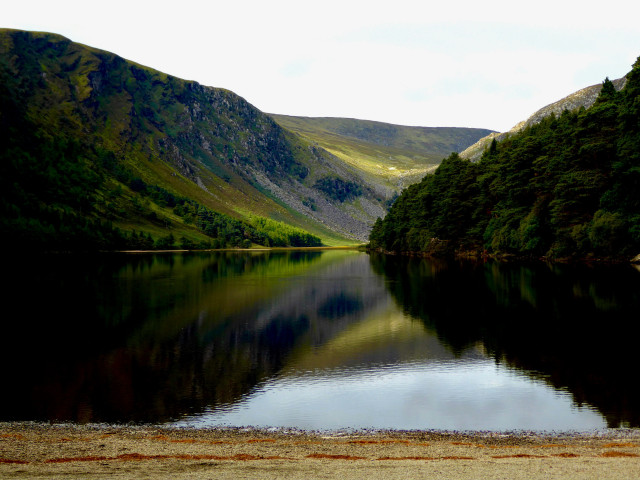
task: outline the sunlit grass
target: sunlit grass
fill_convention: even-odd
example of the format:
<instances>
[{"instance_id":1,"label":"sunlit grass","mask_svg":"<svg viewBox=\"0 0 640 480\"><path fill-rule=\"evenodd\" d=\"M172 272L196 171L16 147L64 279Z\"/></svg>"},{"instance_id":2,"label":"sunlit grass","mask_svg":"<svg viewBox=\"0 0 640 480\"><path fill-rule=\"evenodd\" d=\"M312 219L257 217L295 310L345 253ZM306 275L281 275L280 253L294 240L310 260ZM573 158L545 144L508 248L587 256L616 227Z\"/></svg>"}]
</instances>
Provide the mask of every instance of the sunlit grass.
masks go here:
<instances>
[{"instance_id":1,"label":"sunlit grass","mask_svg":"<svg viewBox=\"0 0 640 480\"><path fill-rule=\"evenodd\" d=\"M368 182L398 191L410 184L421 180L426 174L434 171L443 158L463 145L472 144L489 131L473 129L437 128L433 129L399 126L359 120L336 118L314 118L271 115L281 126L294 132L307 140L320 146L354 169Z\"/></svg>"}]
</instances>

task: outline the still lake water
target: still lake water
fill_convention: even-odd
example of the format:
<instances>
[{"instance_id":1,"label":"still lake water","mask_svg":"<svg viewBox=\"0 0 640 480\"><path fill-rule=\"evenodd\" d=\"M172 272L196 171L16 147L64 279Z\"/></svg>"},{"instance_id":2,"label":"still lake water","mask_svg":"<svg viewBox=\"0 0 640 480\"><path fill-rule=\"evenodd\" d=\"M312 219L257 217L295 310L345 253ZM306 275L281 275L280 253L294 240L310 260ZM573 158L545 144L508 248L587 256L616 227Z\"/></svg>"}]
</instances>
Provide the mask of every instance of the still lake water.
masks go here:
<instances>
[{"instance_id":1,"label":"still lake water","mask_svg":"<svg viewBox=\"0 0 640 480\"><path fill-rule=\"evenodd\" d=\"M217 425L295 427L309 429L369 428L487 430L591 430L609 427L640 427L639 366L640 272L630 266L609 267L428 261L339 250L305 252L205 253L80 256L63 255L9 260L3 271L5 282L2 328L0 421L140 422L204 427Z\"/></svg>"}]
</instances>

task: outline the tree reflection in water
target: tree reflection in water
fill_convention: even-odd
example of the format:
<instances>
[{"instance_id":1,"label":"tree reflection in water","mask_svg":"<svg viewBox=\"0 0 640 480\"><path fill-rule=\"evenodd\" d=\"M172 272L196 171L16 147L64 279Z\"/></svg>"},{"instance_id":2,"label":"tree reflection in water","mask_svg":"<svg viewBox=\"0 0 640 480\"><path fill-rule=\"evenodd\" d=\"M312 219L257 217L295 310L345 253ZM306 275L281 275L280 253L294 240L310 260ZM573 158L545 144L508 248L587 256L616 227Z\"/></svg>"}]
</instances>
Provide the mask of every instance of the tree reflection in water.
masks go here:
<instances>
[{"instance_id":1,"label":"tree reflection in water","mask_svg":"<svg viewBox=\"0 0 640 480\"><path fill-rule=\"evenodd\" d=\"M640 393L637 382L640 360L637 352L640 329L640 273L630 266L602 266L458 261L452 262L371 254L371 267L385 278L387 287L398 304L405 312L419 319L458 354L479 342L495 360L523 371L532 377L543 379L556 389L569 391L578 405L588 403L596 407L605 417L609 427L631 426L640 428Z\"/></svg>"},{"instance_id":2,"label":"tree reflection in water","mask_svg":"<svg viewBox=\"0 0 640 480\"><path fill-rule=\"evenodd\" d=\"M606 267L503 263L444 262L338 251L277 253L227 253L84 256L66 255L13 259L5 269L5 314L1 323L3 347L0 351L0 371L4 393L0 398L0 420L26 420L96 422L164 422L234 405L276 376L287 375L292 363L312 369L401 364L433 355L443 357L478 355L478 345L498 362L543 380L555 388L570 392L578 406L584 403L597 407L611 426L640 426L640 396L635 385L639 362L637 351L640 272L626 266ZM374 319L387 312L398 312L406 338ZM400 314L394 303L409 316Z\"/></svg>"}]
</instances>

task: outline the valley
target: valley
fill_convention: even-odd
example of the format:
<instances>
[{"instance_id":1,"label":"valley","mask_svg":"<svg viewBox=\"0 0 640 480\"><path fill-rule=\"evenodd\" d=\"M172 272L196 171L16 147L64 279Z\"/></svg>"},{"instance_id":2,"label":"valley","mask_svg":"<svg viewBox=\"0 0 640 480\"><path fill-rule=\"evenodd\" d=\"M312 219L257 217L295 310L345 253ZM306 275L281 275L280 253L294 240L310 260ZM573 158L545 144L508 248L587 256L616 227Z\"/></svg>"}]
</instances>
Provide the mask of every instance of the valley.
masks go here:
<instances>
[{"instance_id":1,"label":"valley","mask_svg":"<svg viewBox=\"0 0 640 480\"><path fill-rule=\"evenodd\" d=\"M463 150L490 131L479 129L423 129L347 119L306 119L267 115L231 91L183 80L121 58L113 53L78 44L60 35L4 29L0 31L0 139L4 147L0 155L3 234L24 248L55 250L146 248L150 245L162 248L339 245L364 243L375 220L383 216L401 189L418 180L452 150Z\"/></svg>"}]
</instances>

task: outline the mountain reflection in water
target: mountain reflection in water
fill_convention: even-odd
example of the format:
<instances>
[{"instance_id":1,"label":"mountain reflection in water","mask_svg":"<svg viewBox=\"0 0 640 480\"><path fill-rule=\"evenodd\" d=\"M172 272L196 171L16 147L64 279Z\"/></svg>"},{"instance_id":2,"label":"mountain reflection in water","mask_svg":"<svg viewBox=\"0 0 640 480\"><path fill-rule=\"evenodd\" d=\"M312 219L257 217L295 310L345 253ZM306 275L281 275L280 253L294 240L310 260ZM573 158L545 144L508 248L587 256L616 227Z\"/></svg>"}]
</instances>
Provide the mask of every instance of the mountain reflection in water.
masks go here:
<instances>
[{"instance_id":1,"label":"mountain reflection in water","mask_svg":"<svg viewBox=\"0 0 640 480\"><path fill-rule=\"evenodd\" d=\"M640 274L631 268L548 267L501 264L449 263L363 254L353 251L316 252L202 253L154 255L53 256L13 260L6 272L11 281L5 292L8 312L2 324L4 344L0 357L5 394L0 400L0 420L34 420L88 422L179 422L196 425L243 424L330 428L376 426L392 428L483 428L504 429L597 428L604 423L590 406L596 406L610 426L640 426L635 374L639 363L635 351ZM523 413L544 412L545 418L520 420Z\"/></svg>"},{"instance_id":2,"label":"mountain reflection in water","mask_svg":"<svg viewBox=\"0 0 640 480\"><path fill-rule=\"evenodd\" d=\"M354 251L329 251L325 252L173 254L94 257L54 256L16 264L8 273L13 278L6 297L21 312L3 322L4 337L12 339L2 351L2 373L11 394L0 399L2 420L56 420L116 422L162 422L203 410L206 406L230 404L237 401L258 383L276 374L293 348L311 348L324 343L381 302L391 302L380 279L370 273L370 266Z\"/></svg>"}]
</instances>

